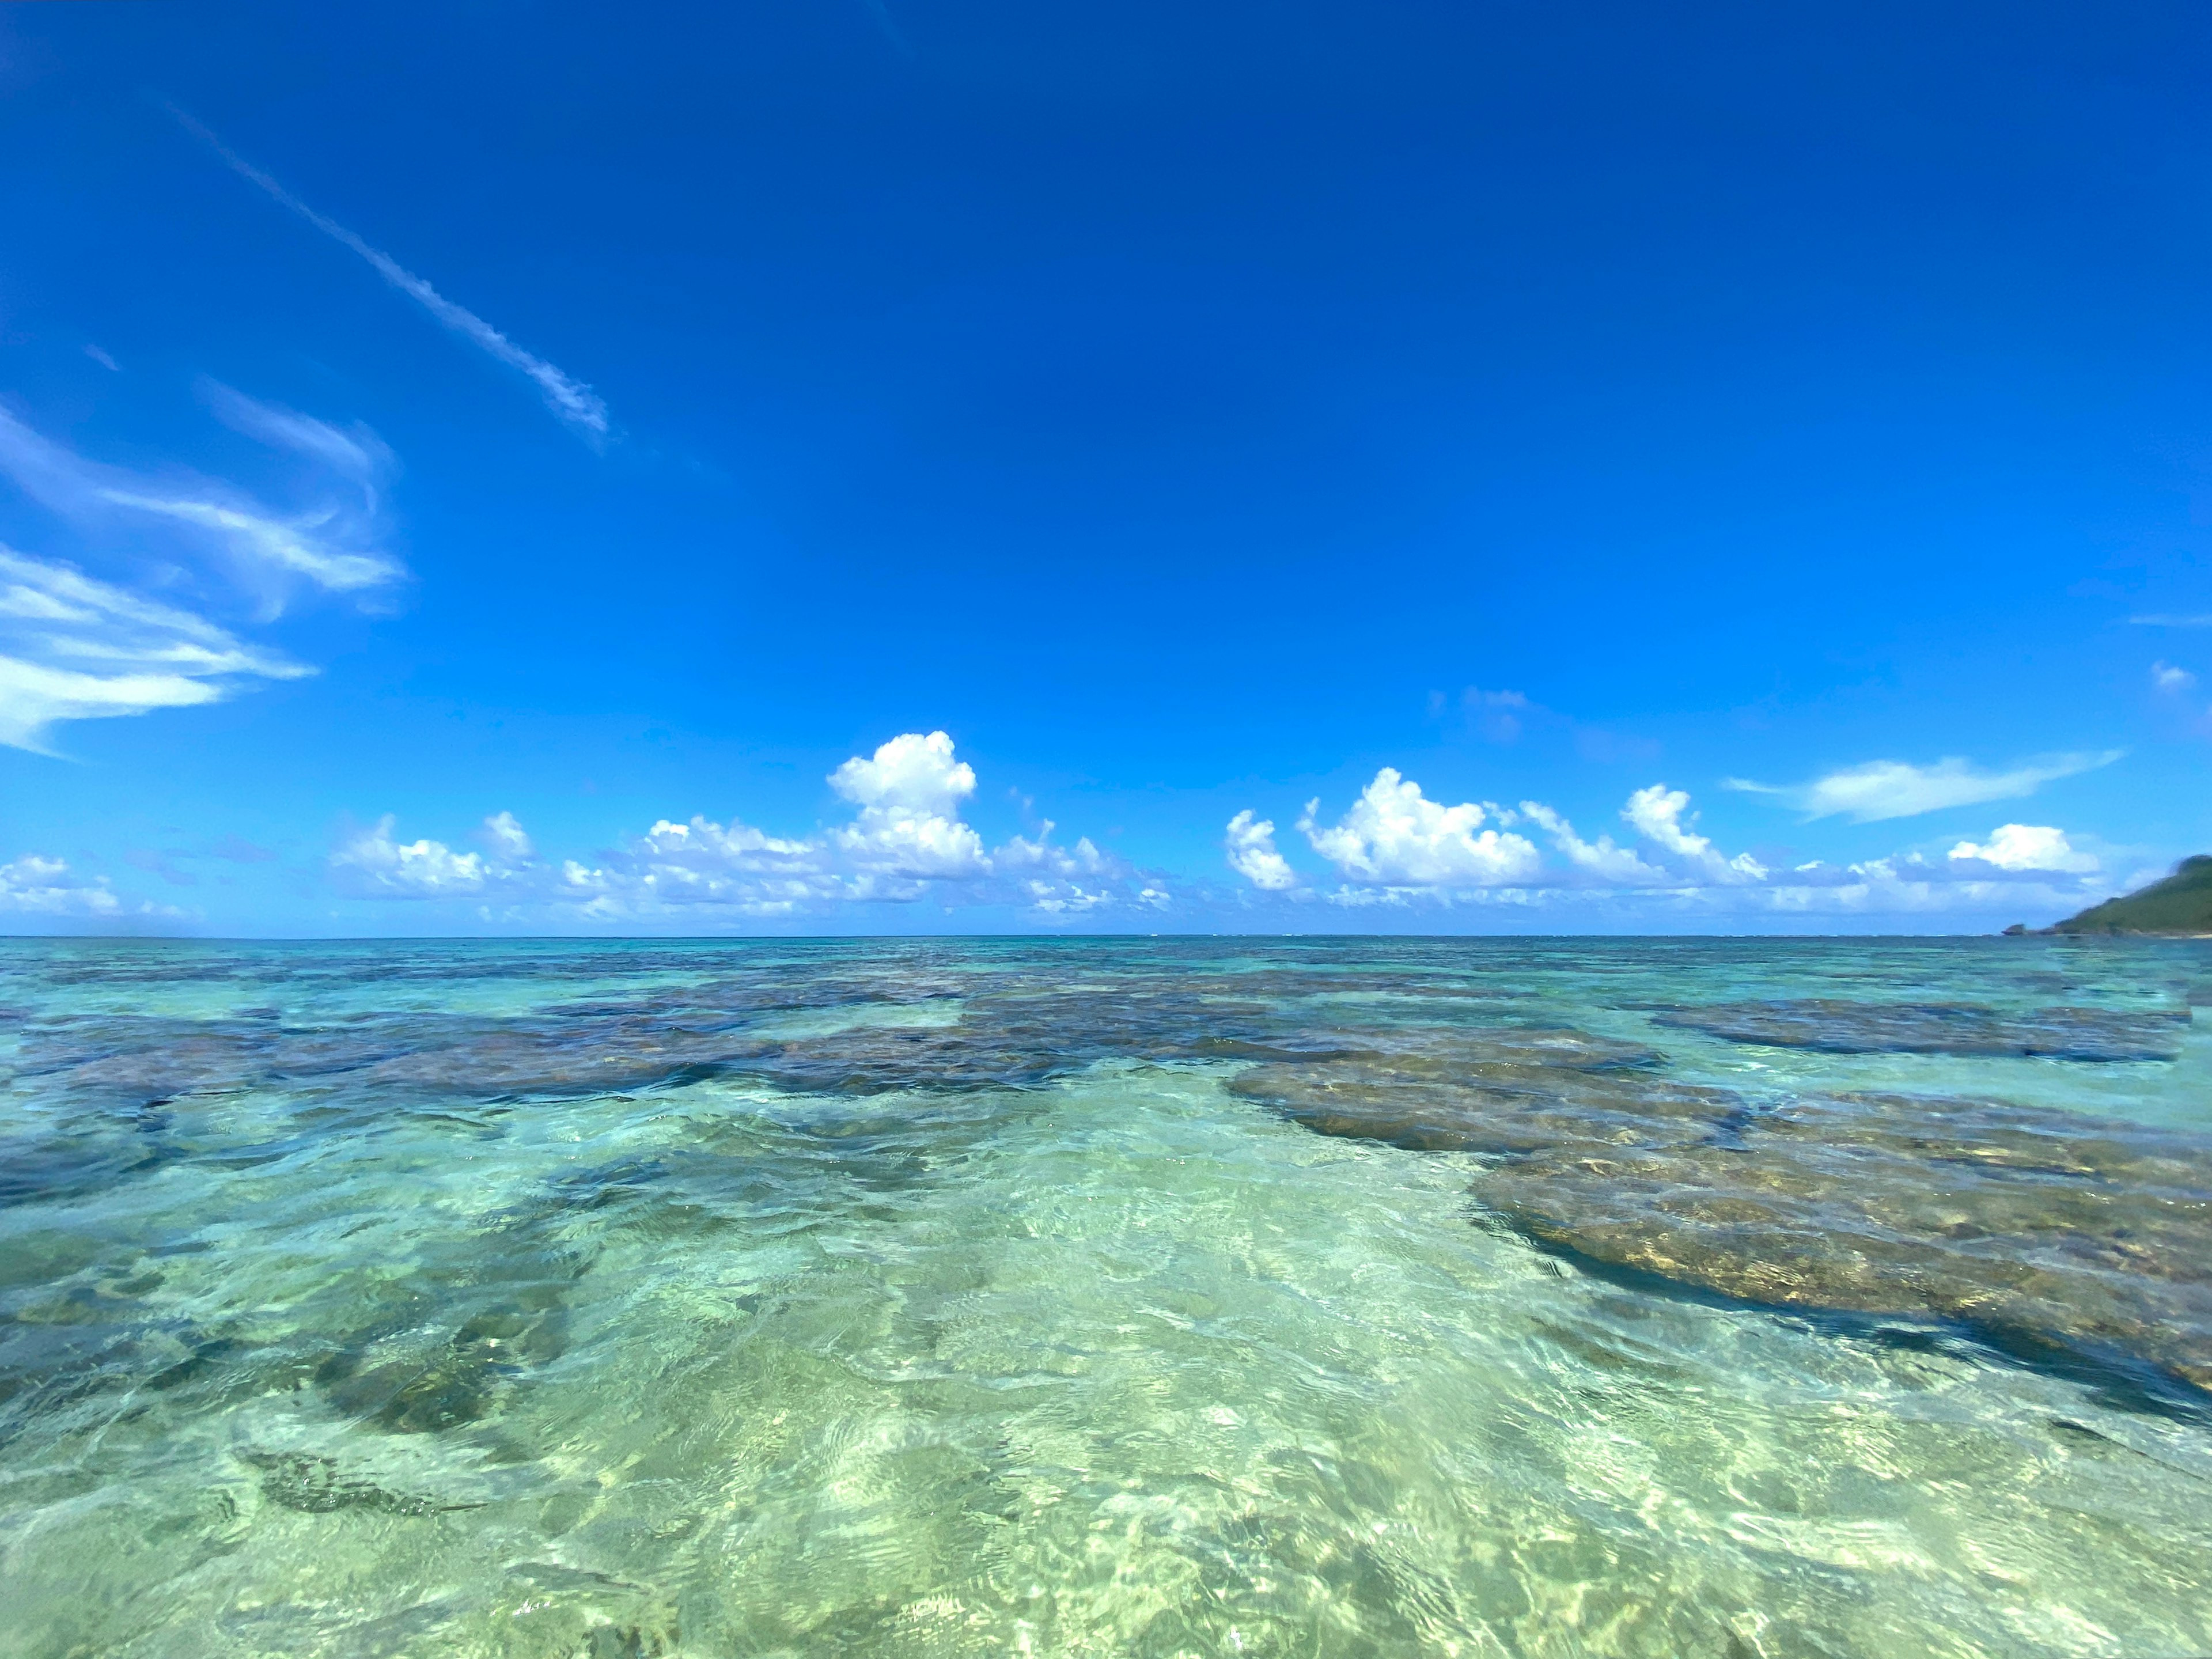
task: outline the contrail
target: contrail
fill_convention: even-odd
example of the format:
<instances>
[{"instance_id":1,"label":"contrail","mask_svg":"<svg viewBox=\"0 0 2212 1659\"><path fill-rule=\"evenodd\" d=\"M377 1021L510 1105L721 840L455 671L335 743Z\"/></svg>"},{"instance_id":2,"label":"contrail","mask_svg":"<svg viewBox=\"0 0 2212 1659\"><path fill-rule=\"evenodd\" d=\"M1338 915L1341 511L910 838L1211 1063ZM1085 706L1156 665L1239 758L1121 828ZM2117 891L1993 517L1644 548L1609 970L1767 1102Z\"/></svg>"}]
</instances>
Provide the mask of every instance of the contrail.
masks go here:
<instances>
[{"instance_id":1,"label":"contrail","mask_svg":"<svg viewBox=\"0 0 2212 1659\"><path fill-rule=\"evenodd\" d=\"M521 372L537 385L550 410L596 441L605 438L610 429L606 404L596 393L553 365L520 347L475 313L442 296L434 287L349 229L313 209L267 174L231 150L212 131L173 104L170 111L184 126L207 143L231 168L327 235L359 255L395 288L415 300L442 324L471 341L495 359Z\"/></svg>"}]
</instances>

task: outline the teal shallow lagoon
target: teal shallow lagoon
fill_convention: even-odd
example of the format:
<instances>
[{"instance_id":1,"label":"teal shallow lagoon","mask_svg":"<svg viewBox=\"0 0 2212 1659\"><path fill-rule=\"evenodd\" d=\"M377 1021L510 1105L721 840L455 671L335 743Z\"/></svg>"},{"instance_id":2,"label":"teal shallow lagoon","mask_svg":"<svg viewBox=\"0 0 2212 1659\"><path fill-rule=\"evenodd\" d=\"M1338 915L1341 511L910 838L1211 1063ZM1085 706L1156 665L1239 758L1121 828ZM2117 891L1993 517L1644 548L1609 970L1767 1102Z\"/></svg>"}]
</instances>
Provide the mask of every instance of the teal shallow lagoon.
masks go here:
<instances>
[{"instance_id":1,"label":"teal shallow lagoon","mask_svg":"<svg viewBox=\"0 0 2212 1659\"><path fill-rule=\"evenodd\" d=\"M1318 940L233 945L15 942L0 946L8 1052L0 1210L0 1651L27 1655L748 1654L2187 1655L2212 1649L2212 1397L2203 1386L2212 1091L2212 951L2190 944Z\"/></svg>"}]
</instances>

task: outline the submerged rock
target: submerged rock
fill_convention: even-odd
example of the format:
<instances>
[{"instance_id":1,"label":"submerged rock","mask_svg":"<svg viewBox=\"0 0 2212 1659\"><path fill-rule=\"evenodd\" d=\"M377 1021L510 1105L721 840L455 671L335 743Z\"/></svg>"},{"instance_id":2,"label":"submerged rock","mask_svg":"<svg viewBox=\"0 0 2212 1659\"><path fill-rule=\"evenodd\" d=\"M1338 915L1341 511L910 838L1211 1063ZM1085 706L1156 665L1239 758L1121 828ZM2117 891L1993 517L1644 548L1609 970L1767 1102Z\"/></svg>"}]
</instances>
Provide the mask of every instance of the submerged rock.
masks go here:
<instances>
[{"instance_id":1,"label":"submerged rock","mask_svg":"<svg viewBox=\"0 0 2212 1659\"><path fill-rule=\"evenodd\" d=\"M1133 979L1092 983L1009 974L976 976L955 1019L901 1024L879 1018L884 1008L923 1009L944 999L950 981L898 975L875 984L854 975L817 985L726 981L632 999L569 1002L505 1017L410 1012L299 1028L262 1015L200 1022L118 1015L42 1022L29 1030L15 1066L48 1097L112 1112L137 1109L144 1101L273 1088L363 1109L635 1091L737 1073L783 1089L852 1094L1036 1085L1108 1057L1162 1060L1218 1058L1239 1042L1279 1042L1299 1023L1226 978L1218 990ZM768 1017L841 1009L862 1016L846 1027L807 1036L773 1036Z\"/></svg>"},{"instance_id":2,"label":"submerged rock","mask_svg":"<svg viewBox=\"0 0 2212 1659\"><path fill-rule=\"evenodd\" d=\"M1568 1030L1446 1030L1391 1032L1393 1048L1357 1050L1326 1062L1279 1062L1245 1071L1229 1085L1233 1093L1276 1104L1295 1120L1321 1133L1375 1140L1416 1150L1523 1154L1566 1144L1656 1145L1709 1135L1741 1116L1743 1103L1728 1091L1674 1082L1646 1069L1659 1058L1649 1051Z\"/></svg>"},{"instance_id":3,"label":"submerged rock","mask_svg":"<svg viewBox=\"0 0 2212 1659\"><path fill-rule=\"evenodd\" d=\"M1954 1004L1884 1004L1810 998L1668 1009L1653 1016L1658 1025L1698 1030L1736 1042L1839 1054L1940 1053L1962 1055L2040 1057L2105 1062L2171 1060L2178 1056L2189 1020L2185 1012L2053 1007L2008 1016L1984 1006Z\"/></svg>"},{"instance_id":4,"label":"submerged rock","mask_svg":"<svg viewBox=\"0 0 2212 1659\"><path fill-rule=\"evenodd\" d=\"M279 1454L249 1451L240 1454L244 1461L262 1472L262 1495L281 1506L303 1512L322 1514L361 1508L398 1516L419 1516L481 1506L474 1504L457 1504L391 1490L363 1478L348 1474L335 1460L325 1456L295 1453Z\"/></svg>"},{"instance_id":5,"label":"submerged rock","mask_svg":"<svg viewBox=\"0 0 2212 1659\"><path fill-rule=\"evenodd\" d=\"M2012 1349L2148 1366L2194 1389L2212 1391L2212 1146L2204 1139L2069 1114L1984 1102L1847 1093L1806 1098L1772 1109L1626 1065L1592 1063L1562 1037L1554 1048L1428 1037L1400 1052L1252 1068L1231 1086L1322 1133L1493 1156L1474 1189L1480 1200L1532 1240L1592 1262L1654 1274L1686 1286L1771 1306L1956 1321Z\"/></svg>"},{"instance_id":6,"label":"submerged rock","mask_svg":"<svg viewBox=\"0 0 2212 1659\"><path fill-rule=\"evenodd\" d=\"M2106 1133L2075 1117L1984 1103L1844 1097L1807 1102L1753 1120L1734 1146L1707 1143L1630 1148L1609 1156L1555 1149L1504 1165L1481 1181L1478 1194L1533 1237L1588 1257L1754 1302L1879 1315L1925 1315L1960 1322L2013 1345L2132 1355L2201 1389L2212 1389L2212 1158L2203 1146L2137 1129Z\"/></svg>"}]
</instances>

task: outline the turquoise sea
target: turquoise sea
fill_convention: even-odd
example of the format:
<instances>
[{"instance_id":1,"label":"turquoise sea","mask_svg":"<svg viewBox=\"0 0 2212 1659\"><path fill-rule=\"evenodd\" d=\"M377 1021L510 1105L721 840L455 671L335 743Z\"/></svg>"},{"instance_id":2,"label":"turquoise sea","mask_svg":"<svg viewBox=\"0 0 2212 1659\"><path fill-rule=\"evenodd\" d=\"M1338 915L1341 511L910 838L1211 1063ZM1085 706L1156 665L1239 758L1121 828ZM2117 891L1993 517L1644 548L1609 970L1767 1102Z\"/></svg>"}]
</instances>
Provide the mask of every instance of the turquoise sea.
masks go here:
<instances>
[{"instance_id":1,"label":"turquoise sea","mask_svg":"<svg viewBox=\"0 0 2212 1659\"><path fill-rule=\"evenodd\" d=\"M2212 1646L2212 945L2124 942L1317 939L404 944L0 942L0 1654L27 1656L880 1655L2076 1656L2179 1659Z\"/></svg>"}]
</instances>

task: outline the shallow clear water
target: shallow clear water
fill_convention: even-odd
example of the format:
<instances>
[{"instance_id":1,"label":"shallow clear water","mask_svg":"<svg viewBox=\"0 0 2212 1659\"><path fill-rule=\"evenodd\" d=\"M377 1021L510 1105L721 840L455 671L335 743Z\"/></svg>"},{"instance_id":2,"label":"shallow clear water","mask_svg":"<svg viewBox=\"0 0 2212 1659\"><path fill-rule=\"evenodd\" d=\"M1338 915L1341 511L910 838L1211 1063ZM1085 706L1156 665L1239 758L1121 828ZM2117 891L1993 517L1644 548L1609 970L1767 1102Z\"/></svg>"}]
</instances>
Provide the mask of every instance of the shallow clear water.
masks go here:
<instances>
[{"instance_id":1,"label":"shallow clear water","mask_svg":"<svg viewBox=\"0 0 2212 1659\"><path fill-rule=\"evenodd\" d=\"M2212 949L2186 943L1304 940L240 945L0 942L0 1653L27 1655L1237 1654L2179 1656L2212 1652Z\"/></svg>"}]
</instances>

